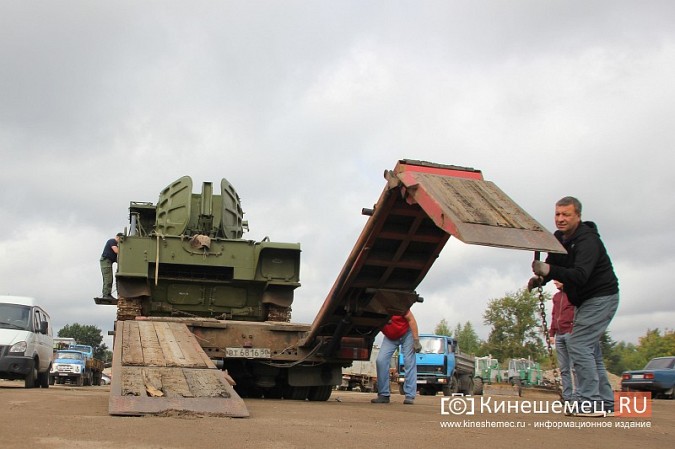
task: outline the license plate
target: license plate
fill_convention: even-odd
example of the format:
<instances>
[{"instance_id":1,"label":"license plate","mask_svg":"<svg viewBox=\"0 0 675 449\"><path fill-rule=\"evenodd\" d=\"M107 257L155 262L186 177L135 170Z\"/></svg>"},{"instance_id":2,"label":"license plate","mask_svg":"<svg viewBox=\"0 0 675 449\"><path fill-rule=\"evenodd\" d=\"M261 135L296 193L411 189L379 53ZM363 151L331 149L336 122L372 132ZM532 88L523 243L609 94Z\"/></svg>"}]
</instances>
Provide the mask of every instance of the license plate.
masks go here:
<instances>
[{"instance_id":1,"label":"license plate","mask_svg":"<svg viewBox=\"0 0 675 449\"><path fill-rule=\"evenodd\" d=\"M226 357L233 358L271 358L271 352L270 348L226 348Z\"/></svg>"},{"instance_id":2,"label":"license plate","mask_svg":"<svg viewBox=\"0 0 675 449\"><path fill-rule=\"evenodd\" d=\"M426 380L420 379L422 380L418 379L417 382L417 384L426 384L427 382Z\"/></svg>"},{"instance_id":3,"label":"license plate","mask_svg":"<svg viewBox=\"0 0 675 449\"><path fill-rule=\"evenodd\" d=\"M635 374L631 376L633 377L631 378L636 379L644 379L644 375L642 374Z\"/></svg>"}]
</instances>

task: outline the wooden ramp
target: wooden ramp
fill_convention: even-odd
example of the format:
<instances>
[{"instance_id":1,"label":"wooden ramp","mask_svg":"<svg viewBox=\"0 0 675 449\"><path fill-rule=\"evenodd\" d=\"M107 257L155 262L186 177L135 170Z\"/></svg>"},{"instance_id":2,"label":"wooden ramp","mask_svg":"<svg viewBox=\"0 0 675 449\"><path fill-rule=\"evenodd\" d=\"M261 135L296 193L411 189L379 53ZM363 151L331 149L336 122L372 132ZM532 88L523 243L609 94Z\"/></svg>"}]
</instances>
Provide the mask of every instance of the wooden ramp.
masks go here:
<instances>
[{"instance_id":1,"label":"wooden ramp","mask_svg":"<svg viewBox=\"0 0 675 449\"><path fill-rule=\"evenodd\" d=\"M148 321L118 321L116 325L111 389L108 412L112 415L132 415L190 413L234 417L248 417L249 413L243 401L228 382L225 373L217 368L204 352L194 336L184 323Z\"/></svg>"}]
</instances>

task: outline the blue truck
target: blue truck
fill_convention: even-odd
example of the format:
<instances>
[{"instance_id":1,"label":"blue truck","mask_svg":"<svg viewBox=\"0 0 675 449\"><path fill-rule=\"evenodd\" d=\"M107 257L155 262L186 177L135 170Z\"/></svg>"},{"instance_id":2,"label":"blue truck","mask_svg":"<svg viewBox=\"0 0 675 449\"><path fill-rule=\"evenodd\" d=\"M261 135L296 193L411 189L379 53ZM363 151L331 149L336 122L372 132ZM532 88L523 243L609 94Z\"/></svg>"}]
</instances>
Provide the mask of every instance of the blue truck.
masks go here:
<instances>
[{"instance_id":1,"label":"blue truck","mask_svg":"<svg viewBox=\"0 0 675 449\"><path fill-rule=\"evenodd\" d=\"M88 345L70 344L68 348L55 351L49 378L49 385L71 383L80 386L100 385L104 363L94 357L92 346Z\"/></svg>"},{"instance_id":2,"label":"blue truck","mask_svg":"<svg viewBox=\"0 0 675 449\"><path fill-rule=\"evenodd\" d=\"M417 386L421 395L436 395L441 390L446 397L456 393L467 395L473 394L473 381L475 369L475 360L473 356L459 352L458 342L453 337L430 334L420 334L421 351L416 354L417 372ZM398 378L399 390L403 395L403 383L405 379L405 369L403 356L399 354L398 367Z\"/></svg>"}]
</instances>

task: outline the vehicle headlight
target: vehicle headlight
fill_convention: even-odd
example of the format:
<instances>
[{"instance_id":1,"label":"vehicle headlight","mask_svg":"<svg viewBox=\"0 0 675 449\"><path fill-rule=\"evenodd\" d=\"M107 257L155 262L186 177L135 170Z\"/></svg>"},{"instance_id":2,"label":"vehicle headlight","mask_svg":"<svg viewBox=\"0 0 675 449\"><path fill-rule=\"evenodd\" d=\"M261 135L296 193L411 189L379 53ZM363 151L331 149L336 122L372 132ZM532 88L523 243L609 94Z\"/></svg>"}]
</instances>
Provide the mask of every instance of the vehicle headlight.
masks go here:
<instances>
[{"instance_id":1,"label":"vehicle headlight","mask_svg":"<svg viewBox=\"0 0 675 449\"><path fill-rule=\"evenodd\" d=\"M21 341L16 343L10 347L9 352L14 353L25 353L27 349L27 344L25 341Z\"/></svg>"}]
</instances>

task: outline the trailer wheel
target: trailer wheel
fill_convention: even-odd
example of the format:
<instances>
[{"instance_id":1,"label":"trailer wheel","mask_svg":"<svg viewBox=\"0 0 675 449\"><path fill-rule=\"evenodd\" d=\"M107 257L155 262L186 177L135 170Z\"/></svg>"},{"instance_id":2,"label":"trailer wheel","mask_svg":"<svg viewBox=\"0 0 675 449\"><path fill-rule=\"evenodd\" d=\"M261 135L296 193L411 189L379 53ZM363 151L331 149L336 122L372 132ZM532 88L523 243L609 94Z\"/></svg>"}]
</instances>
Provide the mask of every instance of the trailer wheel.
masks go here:
<instances>
[{"instance_id":1,"label":"trailer wheel","mask_svg":"<svg viewBox=\"0 0 675 449\"><path fill-rule=\"evenodd\" d=\"M321 385L319 386L315 386L311 387L307 398L311 401L327 401L332 393L332 385Z\"/></svg>"},{"instance_id":2,"label":"trailer wheel","mask_svg":"<svg viewBox=\"0 0 675 449\"><path fill-rule=\"evenodd\" d=\"M294 400L306 400L310 391L310 387L296 387L292 386L290 389L290 395L289 399Z\"/></svg>"}]
</instances>

